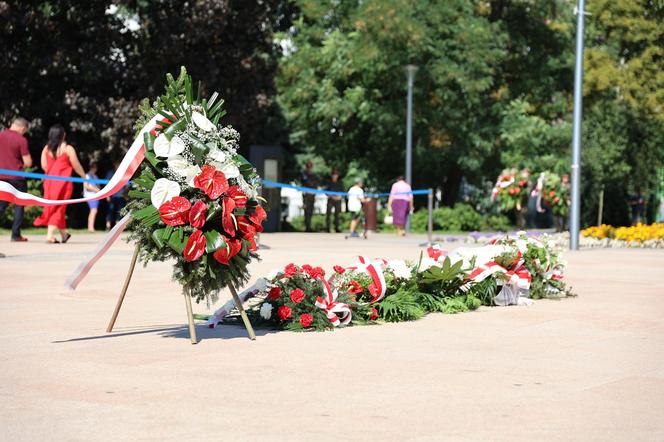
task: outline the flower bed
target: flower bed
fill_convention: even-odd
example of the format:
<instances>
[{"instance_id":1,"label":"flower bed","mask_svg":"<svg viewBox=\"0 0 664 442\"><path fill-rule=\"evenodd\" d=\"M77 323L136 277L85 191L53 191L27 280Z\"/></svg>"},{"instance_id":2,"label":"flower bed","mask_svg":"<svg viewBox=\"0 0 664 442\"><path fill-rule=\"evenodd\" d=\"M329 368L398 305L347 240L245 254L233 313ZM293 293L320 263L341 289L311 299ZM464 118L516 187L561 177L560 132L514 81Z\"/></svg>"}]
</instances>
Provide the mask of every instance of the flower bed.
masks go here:
<instances>
[{"instance_id":1,"label":"flower bed","mask_svg":"<svg viewBox=\"0 0 664 442\"><path fill-rule=\"evenodd\" d=\"M582 230L581 235L586 239L585 244L592 246L617 247L637 247L660 248L664 247L664 223L656 223L651 225L639 224L629 227L615 227L608 225L593 226Z\"/></svg>"},{"instance_id":2,"label":"flower bed","mask_svg":"<svg viewBox=\"0 0 664 442\"><path fill-rule=\"evenodd\" d=\"M322 268L291 263L270 273L241 294L242 302L253 299L249 311L253 322L295 331L316 330L320 331L346 325L416 320L431 312L456 313L474 310L482 306L531 304L533 299L566 297L572 294L562 279L563 262L558 249L547 237L536 239L520 235L501 238L484 247L458 249L449 255L438 246L432 246L415 262L358 257L357 261L347 266L336 265L329 276ZM225 318L232 309L230 301L209 318L208 323L212 328Z\"/></svg>"}]
</instances>

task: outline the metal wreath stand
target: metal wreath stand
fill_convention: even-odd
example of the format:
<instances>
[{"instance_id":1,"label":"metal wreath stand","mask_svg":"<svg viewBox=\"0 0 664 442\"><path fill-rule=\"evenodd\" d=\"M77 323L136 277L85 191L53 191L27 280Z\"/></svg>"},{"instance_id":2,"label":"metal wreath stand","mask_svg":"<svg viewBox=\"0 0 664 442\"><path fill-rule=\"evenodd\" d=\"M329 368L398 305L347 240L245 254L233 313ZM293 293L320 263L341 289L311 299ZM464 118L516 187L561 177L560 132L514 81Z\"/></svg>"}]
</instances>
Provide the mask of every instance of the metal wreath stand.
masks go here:
<instances>
[{"instance_id":1,"label":"metal wreath stand","mask_svg":"<svg viewBox=\"0 0 664 442\"><path fill-rule=\"evenodd\" d=\"M113 313L106 330L107 334L112 332L118 315L121 308L134 271L140 250L140 246L136 244L130 265L121 291ZM250 340L255 340L256 336L248 317L244 309L241 301L234 286L229 283L228 286L236 306L239 311ZM191 343L198 344L190 293L186 293L184 296L188 320L189 332Z\"/></svg>"}]
</instances>

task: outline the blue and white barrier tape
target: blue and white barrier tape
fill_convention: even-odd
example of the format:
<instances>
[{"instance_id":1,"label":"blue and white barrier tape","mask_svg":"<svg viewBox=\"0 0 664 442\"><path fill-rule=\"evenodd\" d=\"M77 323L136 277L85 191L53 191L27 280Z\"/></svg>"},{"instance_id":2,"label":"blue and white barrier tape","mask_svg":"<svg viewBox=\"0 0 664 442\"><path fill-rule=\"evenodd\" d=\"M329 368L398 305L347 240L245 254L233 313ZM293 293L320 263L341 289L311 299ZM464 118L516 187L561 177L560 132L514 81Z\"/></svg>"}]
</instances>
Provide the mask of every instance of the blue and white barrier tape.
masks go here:
<instances>
[{"instance_id":1,"label":"blue and white barrier tape","mask_svg":"<svg viewBox=\"0 0 664 442\"><path fill-rule=\"evenodd\" d=\"M110 180L102 179L92 179L73 177L56 176L30 172L19 171L4 169L0 169L0 175L8 175L33 179L46 179L79 183L107 184ZM267 180L262 180L263 186L267 188L284 188L293 189L305 193L322 194L334 196L348 196L348 192L339 192L294 185ZM408 192L395 193L395 195L411 194L414 195L425 195L430 193L430 189L419 189ZM365 193L365 197L375 198L389 196L391 193Z\"/></svg>"}]
</instances>

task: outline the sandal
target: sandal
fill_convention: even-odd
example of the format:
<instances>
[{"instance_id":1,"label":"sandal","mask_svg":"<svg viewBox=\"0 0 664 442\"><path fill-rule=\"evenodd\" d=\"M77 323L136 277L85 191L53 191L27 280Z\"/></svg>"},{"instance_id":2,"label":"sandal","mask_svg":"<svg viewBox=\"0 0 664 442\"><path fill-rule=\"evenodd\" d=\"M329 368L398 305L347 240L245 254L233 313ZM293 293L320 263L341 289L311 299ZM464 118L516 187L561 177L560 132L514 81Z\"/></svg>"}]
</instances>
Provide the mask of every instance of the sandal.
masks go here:
<instances>
[{"instance_id":1,"label":"sandal","mask_svg":"<svg viewBox=\"0 0 664 442\"><path fill-rule=\"evenodd\" d=\"M61 242L59 241L55 238L51 238L46 240L46 243L53 244L58 244Z\"/></svg>"},{"instance_id":2,"label":"sandal","mask_svg":"<svg viewBox=\"0 0 664 442\"><path fill-rule=\"evenodd\" d=\"M71 237L71 234L69 233L67 233L65 237L62 239L62 243L66 243Z\"/></svg>"}]
</instances>

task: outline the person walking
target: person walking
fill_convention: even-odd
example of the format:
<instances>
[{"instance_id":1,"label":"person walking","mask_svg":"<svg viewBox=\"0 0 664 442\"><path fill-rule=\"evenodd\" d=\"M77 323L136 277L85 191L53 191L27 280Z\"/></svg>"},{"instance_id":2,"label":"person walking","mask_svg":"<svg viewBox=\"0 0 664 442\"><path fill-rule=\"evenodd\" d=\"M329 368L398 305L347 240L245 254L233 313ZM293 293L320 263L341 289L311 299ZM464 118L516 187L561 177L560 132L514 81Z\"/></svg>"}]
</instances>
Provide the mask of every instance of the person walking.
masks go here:
<instances>
[{"instance_id":1,"label":"person walking","mask_svg":"<svg viewBox=\"0 0 664 442\"><path fill-rule=\"evenodd\" d=\"M408 218L408 214L413 211L414 207L413 202L413 198L411 186L405 181L403 176L399 176L393 184L390 193L388 200L388 209L393 217L393 223L397 230L397 236L405 236L405 227Z\"/></svg>"},{"instance_id":2,"label":"person walking","mask_svg":"<svg viewBox=\"0 0 664 442\"><path fill-rule=\"evenodd\" d=\"M97 213L98 215L99 200L92 200L87 202L89 209L88 221L87 224L89 232L95 232L95 224ZM90 182L85 182L84 187L83 196L87 198L95 195L100 189L97 184ZM97 180L98 178L97 174L98 166L96 162L90 162L89 169L85 176L86 179L91 180Z\"/></svg>"},{"instance_id":3,"label":"person walking","mask_svg":"<svg viewBox=\"0 0 664 442\"><path fill-rule=\"evenodd\" d=\"M106 230L110 230L120 218L120 210L126 205L125 194L128 185L126 185L109 197L107 197L108 209L106 220ZM113 169L106 174L106 180L111 180L120 165L120 160L116 159L113 162Z\"/></svg>"},{"instance_id":4,"label":"person walking","mask_svg":"<svg viewBox=\"0 0 664 442\"><path fill-rule=\"evenodd\" d=\"M71 177L72 171L76 172L81 178L85 178L85 172L79 161L75 148L65 142L66 134L63 126L58 124L49 129L47 145L43 149L41 155L41 166L47 175L66 177ZM67 230L66 221L66 205L45 206L41 216L34 221L34 226L47 226L47 242L52 244L61 243L66 243L71 237ZM45 199L62 200L71 198L73 190L73 184L69 181L44 179L43 187ZM60 232L61 239L59 242L55 237L56 229Z\"/></svg>"},{"instance_id":5,"label":"person walking","mask_svg":"<svg viewBox=\"0 0 664 442\"><path fill-rule=\"evenodd\" d=\"M359 237L359 235L356 231L358 225L363 216L363 203L366 201L363 188L363 183L361 179L357 178L354 185L348 190L348 211L351 212L350 231L350 237Z\"/></svg>"},{"instance_id":6,"label":"person walking","mask_svg":"<svg viewBox=\"0 0 664 442\"><path fill-rule=\"evenodd\" d=\"M326 231L331 233L331 222L332 212L334 209L334 228L336 233L341 232L340 225L340 216L342 195L328 195L326 211ZM330 178L325 185L326 190L336 192L343 192L343 185L339 179L339 173L337 169L333 169L331 173Z\"/></svg>"},{"instance_id":7,"label":"person walking","mask_svg":"<svg viewBox=\"0 0 664 442\"><path fill-rule=\"evenodd\" d=\"M315 193L304 193L303 197L305 225L306 232L312 232L312 218L314 210L315 198ZM317 188L320 183L318 176L313 173L313 164L311 160L308 160L305 165L305 169L302 173L301 178L301 182L304 187Z\"/></svg>"},{"instance_id":8,"label":"person walking","mask_svg":"<svg viewBox=\"0 0 664 442\"><path fill-rule=\"evenodd\" d=\"M6 169L16 171L21 171L32 166L33 162L28 148L28 144L24 135L30 127L27 120L19 117L14 120L9 128L0 132L0 169ZM28 239L21 235L21 227L24 216L24 207L20 205L15 205L14 210L14 215L11 234L11 241L16 242L24 242ZM0 180L8 183L21 192L27 192L27 184L25 178L12 175L4 175L0 174ZM10 203L4 201L0 201L0 214L4 213Z\"/></svg>"}]
</instances>

